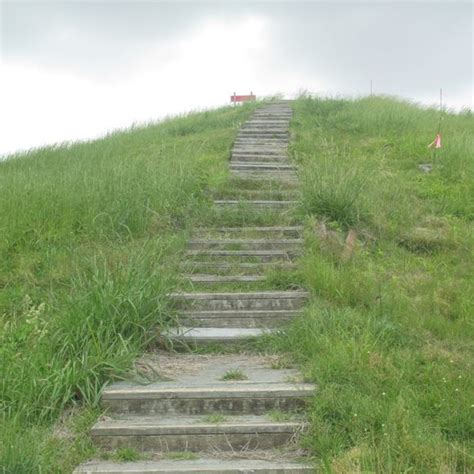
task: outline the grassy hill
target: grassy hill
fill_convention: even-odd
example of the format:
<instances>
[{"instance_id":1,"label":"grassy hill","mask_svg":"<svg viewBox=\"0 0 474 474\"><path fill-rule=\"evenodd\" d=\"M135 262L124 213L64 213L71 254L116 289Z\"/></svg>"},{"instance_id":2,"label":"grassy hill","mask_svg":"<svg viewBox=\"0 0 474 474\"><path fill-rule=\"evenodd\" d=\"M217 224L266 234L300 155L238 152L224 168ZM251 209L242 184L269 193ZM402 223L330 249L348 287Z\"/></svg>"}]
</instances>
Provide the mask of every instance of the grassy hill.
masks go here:
<instances>
[{"instance_id":1,"label":"grassy hill","mask_svg":"<svg viewBox=\"0 0 474 474\"><path fill-rule=\"evenodd\" d=\"M444 114L442 120L443 149L427 150L439 126L439 113L380 96L355 101L302 98L294 103L292 157L300 166L302 195L300 212L305 222L307 252L298 269L300 279L313 295L311 306L289 329L286 337L270 337L259 346L264 351L286 351L299 362L307 378L317 383L320 389L309 411L313 429L303 442L323 469L334 472L368 471L460 472L473 470L473 363L472 284L474 143L472 114ZM199 113L115 134L94 142L47 148L0 162L0 410L0 466L6 472L70 472L74 465L94 454L86 430L99 413L96 407L101 387L107 380L125 376L137 355L150 346L172 317L165 294L176 286L177 257L192 226L208 218L211 189L225 194L229 151L236 132L255 105ZM432 162L434 170L424 174L417 165Z\"/></svg>"}]
</instances>

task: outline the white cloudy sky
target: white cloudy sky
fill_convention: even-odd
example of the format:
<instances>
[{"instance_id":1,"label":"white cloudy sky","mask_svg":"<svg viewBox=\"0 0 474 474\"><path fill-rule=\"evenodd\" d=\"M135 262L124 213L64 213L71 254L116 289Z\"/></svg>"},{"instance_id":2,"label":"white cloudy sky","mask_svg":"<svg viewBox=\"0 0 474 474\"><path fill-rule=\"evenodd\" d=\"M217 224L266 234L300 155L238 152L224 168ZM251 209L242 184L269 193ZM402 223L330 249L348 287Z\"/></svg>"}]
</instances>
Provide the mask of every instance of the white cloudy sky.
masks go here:
<instances>
[{"instance_id":1,"label":"white cloudy sky","mask_svg":"<svg viewBox=\"0 0 474 474\"><path fill-rule=\"evenodd\" d=\"M302 90L333 95L367 95L372 78L375 93L398 95L429 104L436 103L442 86L447 107L473 107L473 8L471 2L447 1L393 1L271 2L229 1L207 2L111 1L0 1L0 154L61 141L97 137L110 130L197 108L211 107L227 103L232 92L265 95L279 92L291 97Z\"/></svg>"}]
</instances>

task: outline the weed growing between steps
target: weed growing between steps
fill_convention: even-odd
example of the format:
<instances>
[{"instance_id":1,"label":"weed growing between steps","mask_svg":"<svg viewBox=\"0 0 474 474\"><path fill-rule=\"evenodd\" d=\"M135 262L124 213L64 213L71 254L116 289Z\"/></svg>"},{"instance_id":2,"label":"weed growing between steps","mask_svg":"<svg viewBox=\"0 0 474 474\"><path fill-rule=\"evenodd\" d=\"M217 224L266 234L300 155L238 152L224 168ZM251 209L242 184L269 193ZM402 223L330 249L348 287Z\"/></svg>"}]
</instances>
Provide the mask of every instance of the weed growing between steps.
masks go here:
<instances>
[{"instance_id":1,"label":"weed growing between steps","mask_svg":"<svg viewBox=\"0 0 474 474\"><path fill-rule=\"evenodd\" d=\"M302 98L295 103L292 153L301 166L304 196L302 206L306 214L306 253L301 265L307 288L312 291L314 301L283 337L272 339L271 346L291 353L300 363L306 376L318 385L318 393L310 410L311 432L304 441L324 469L333 472L468 472L474 469L473 437L474 433L473 381L471 375L473 368L473 267L472 263L473 229L472 184L474 180L474 158L473 120L470 114L446 114L443 120L443 148L434 154L426 148L437 129L439 117L437 112L387 98L374 97L354 101ZM343 258L348 229L357 231L357 239L352 256ZM418 163L434 162L433 172L421 174Z\"/></svg>"},{"instance_id":2,"label":"weed growing between steps","mask_svg":"<svg viewBox=\"0 0 474 474\"><path fill-rule=\"evenodd\" d=\"M6 473L67 472L82 460L94 456L86 433L97 413L92 410L97 404L102 386L109 380L125 376L132 362L172 319L165 295L174 287L178 270L176 254L183 249L189 223L200 218L210 201L204 190L225 175L232 140L239 126L255 105L196 114L118 133L93 142L51 147L19 155L0 163L0 207L2 211L0 249L0 471ZM84 415L69 419L63 431L59 420L73 406L85 406Z\"/></svg>"}]
</instances>

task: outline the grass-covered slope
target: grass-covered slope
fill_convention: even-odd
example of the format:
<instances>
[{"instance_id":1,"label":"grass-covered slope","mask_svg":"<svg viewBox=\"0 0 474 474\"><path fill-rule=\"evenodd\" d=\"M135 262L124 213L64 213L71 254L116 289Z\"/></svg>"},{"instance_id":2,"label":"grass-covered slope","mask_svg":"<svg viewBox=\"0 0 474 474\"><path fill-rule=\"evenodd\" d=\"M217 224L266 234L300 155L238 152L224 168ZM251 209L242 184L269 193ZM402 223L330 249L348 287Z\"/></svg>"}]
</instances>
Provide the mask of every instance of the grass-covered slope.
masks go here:
<instances>
[{"instance_id":1,"label":"grass-covered slope","mask_svg":"<svg viewBox=\"0 0 474 474\"><path fill-rule=\"evenodd\" d=\"M312 291L313 299L302 317L290 327L285 337L271 337L257 345L264 351L286 350L298 360L306 376L320 387L310 410L312 428L304 443L323 472L466 472L474 470L473 450L474 386L470 377L473 367L473 234L474 122L471 114L444 114L441 127L444 147L433 152L427 148L439 127L439 113L390 99L374 97L355 101L302 98L294 103L291 155L300 166L302 196L299 217L306 225L306 254L296 272L272 274L270 284L284 289L299 282ZM77 463L97 455L89 442L86 429L99 413L95 408L102 385L111 378L125 376L136 356L145 350L171 318L165 294L176 285L176 264L191 226L202 225L279 224L274 215L257 215L252 208L230 214L210 212L212 193L219 199L236 195L227 178L227 160L234 135L254 105L206 112L116 134L94 142L41 150L0 163L0 473L70 472ZM419 163L433 163L432 173L422 173ZM134 453L123 452L120 459L133 459Z\"/></svg>"},{"instance_id":2,"label":"grass-covered slope","mask_svg":"<svg viewBox=\"0 0 474 474\"><path fill-rule=\"evenodd\" d=\"M473 447L474 423L473 343L474 337L473 317L474 119L470 113L443 116L441 128L443 147L433 152L427 148L439 128L439 112L384 98L370 98L354 101L302 98L295 103L292 156L300 163L303 183L303 208L306 216L307 252L302 267L307 287L314 293L313 302L302 319L295 323L288 336L280 340L281 347L290 350L304 366L307 376L319 385L319 393L311 410L312 431L306 443L324 468L333 472L466 472L474 470ZM421 163L433 163L433 171L425 175L417 166ZM357 241L344 242L350 229L357 231Z\"/></svg>"},{"instance_id":3,"label":"grass-covered slope","mask_svg":"<svg viewBox=\"0 0 474 474\"><path fill-rule=\"evenodd\" d=\"M108 378L120 376L169 318L164 295L173 286L175 253L182 247L189 221L197 218L208 205L207 187L225 178L230 147L237 129L250 113L253 105L200 113L114 134L94 142L47 148L11 158L0 163L0 473L66 472L87 456L88 444L86 436L76 436L75 432L86 434L85 426L95 415L86 410L64 423L57 423L58 417L77 403L91 407L96 404L101 386Z\"/></svg>"}]
</instances>

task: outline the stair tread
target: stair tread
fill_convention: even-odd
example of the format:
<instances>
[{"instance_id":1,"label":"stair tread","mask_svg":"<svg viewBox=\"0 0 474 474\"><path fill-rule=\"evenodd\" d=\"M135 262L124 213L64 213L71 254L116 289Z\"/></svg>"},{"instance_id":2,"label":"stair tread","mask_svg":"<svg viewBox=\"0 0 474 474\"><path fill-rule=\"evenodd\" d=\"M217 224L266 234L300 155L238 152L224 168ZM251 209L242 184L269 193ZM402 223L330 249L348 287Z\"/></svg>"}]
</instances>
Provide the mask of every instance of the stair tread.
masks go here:
<instances>
[{"instance_id":1,"label":"stair tread","mask_svg":"<svg viewBox=\"0 0 474 474\"><path fill-rule=\"evenodd\" d=\"M200 228L199 233L202 229L204 231L208 230L213 231L232 232L241 231L258 231L265 232L269 231L292 230L303 230L303 226L257 226L253 227L212 227Z\"/></svg>"},{"instance_id":2,"label":"stair tread","mask_svg":"<svg viewBox=\"0 0 474 474\"><path fill-rule=\"evenodd\" d=\"M181 326L177 328L171 328L164 333L165 336L173 338L177 338L185 340L193 340L197 341L201 340L218 342L227 341L257 337L270 332L270 329L264 328L214 328L210 327L200 328L190 328Z\"/></svg>"},{"instance_id":3,"label":"stair tread","mask_svg":"<svg viewBox=\"0 0 474 474\"><path fill-rule=\"evenodd\" d=\"M272 390L283 390L295 388L308 391L313 384L303 383L299 371L291 367L274 369L275 357L243 354L177 354L162 353L149 353L144 356L144 363L154 368L160 379L145 385L136 383L132 381L117 381L103 390L103 398L108 399L127 397L131 392L142 393L148 393L172 391L193 392L206 391L210 389L233 392L255 390L259 391ZM234 371L243 372L247 378L246 380L222 380L223 376Z\"/></svg>"},{"instance_id":4,"label":"stair tread","mask_svg":"<svg viewBox=\"0 0 474 474\"><path fill-rule=\"evenodd\" d=\"M261 432L286 432L295 430L302 424L302 420L274 421L265 416L253 415L234 415L224 418L222 422L216 423L206 420L206 416L198 415L187 415L165 416L161 415L151 416L118 416L114 418L106 418L98 421L92 428L92 435L110 435L141 434L145 435L160 434L192 434L237 433L253 433L257 430Z\"/></svg>"},{"instance_id":5,"label":"stair tread","mask_svg":"<svg viewBox=\"0 0 474 474\"><path fill-rule=\"evenodd\" d=\"M174 298L195 299L263 299L288 298L294 297L296 298L309 296L309 292L301 290L292 290L290 291L272 291L250 292L175 292L170 294L170 297Z\"/></svg>"},{"instance_id":6,"label":"stair tread","mask_svg":"<svg viewBox=\"0 0 474 474\"><path fill-rule=\"evenodd\" d=\"M86 463L77 468L75 474L160 474L237 474L252 473L259 474L265 474L269 471L272 474L297 474L314 472L314 468L308 465L282 460L272 460L272 461L253 459L230 459L201 458L189 460L170 460L144 461L119 463L107 461L99 461Z\"/></svg>"},{"instance_id":7,"label":"stair tread","mask_svg":"<svg viewBox=\"0 0 474 474\"><path fill-rule=\"evenodd\" d=\"M239 244L252 243L266 243L279 244L277 243L285 244L290 243L299 244L303 244L304 240L300 238L286 239L275 239L269 238L257 239L233 238L209 239L205 239L195 238L188 241L189 244L204 243L210 244L217 243Z\"/></svg>"},{"instance_id":8,"label":"stair tread","mask_svg":"<svg viewBox=\"0 0 474 474\"><path fill-rule=\"evenodd\" d=\"M217 204L236 204L240 203L245 204L284 204L282 203L289 204L294 204L299 202L295 200L284 200L286 201L280 200L281 201L273 200L215 200L214 203Z\"/></svg>"},{"instance_id":9,"label":"stair tread","mask_svg":"<svg viewBox=\"0 0 474 474\"><path fill-rule=\"evenodd\" d=\"M265 281L266 277L262 275L222 275L200 274L184 274L183 277L186 278L195 283L216 282L216 283L221 282L223 283L228 282L254 282Z\"/></svg>"},{"instance_id":10,"label":"stair tread","mask_svg":"<svg viewBox=\"0 0 474 474\"><path fill-rule=\"evenodd\" d=\"M315 390L315 385L307 383L298 383L300 384L286 382L274 383L269 383L216 381L208 384L203 383L192 386L175 383L157 383L146 385L126 385L118 386L105 390L102 397L107 400L114 399L147 398L197 398L224 397L228 398L253 397L271 397L286 396L290 395L299 397L312 395Z\"/></svg>"}]
</instances>

